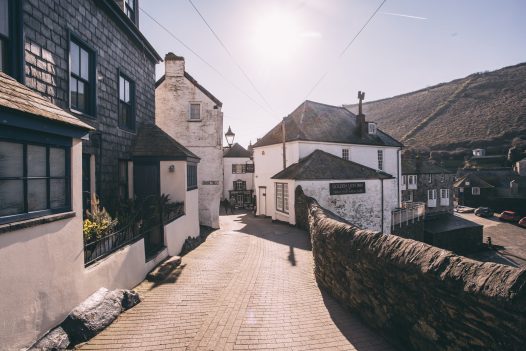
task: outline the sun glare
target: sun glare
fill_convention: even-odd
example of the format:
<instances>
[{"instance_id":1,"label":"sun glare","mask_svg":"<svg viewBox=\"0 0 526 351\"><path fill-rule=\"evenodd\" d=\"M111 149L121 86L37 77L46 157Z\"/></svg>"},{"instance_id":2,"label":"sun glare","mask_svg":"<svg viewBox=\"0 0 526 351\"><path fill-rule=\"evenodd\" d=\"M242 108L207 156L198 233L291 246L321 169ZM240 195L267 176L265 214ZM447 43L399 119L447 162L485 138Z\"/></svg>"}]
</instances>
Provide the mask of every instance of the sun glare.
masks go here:
<instances>
[{"instance_id":1,"label":"sun glare","mask_svg":"<svg viewBox=\"0 0 526 351\"><path fill-rule=\"evenodd\" d=\"M255 22L252 42L256 50L257 54L268 60L280 61L289 60L297 50L301 44L301 38L302 34L298 21L294 16L282 11L273 11L259 16Z\"/></svg>"}]
</instances>

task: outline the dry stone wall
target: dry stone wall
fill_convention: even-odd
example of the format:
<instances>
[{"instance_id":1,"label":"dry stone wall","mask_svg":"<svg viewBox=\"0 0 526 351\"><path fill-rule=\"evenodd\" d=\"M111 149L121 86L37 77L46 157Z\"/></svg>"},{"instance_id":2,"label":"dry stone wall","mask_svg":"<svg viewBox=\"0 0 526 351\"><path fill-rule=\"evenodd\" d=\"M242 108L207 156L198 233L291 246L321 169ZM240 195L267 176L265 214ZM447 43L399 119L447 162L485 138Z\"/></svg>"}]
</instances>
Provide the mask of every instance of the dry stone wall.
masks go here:
<instances>
[{"instance_id":1,"label":"dry stone wall","mask_svg":"<svg viewBox=\"0 0 526 351\"><path fill-rule=\"evenodd\" d=\"M366 323L380 331L403 350L524 350L526 343L526 270L493 263L478 262L420 242L395 236L359 229L319 206L315 199L306 197L299 186L296 190L296 212L298 225L308 230L311 236L315 266L315 275L320 286L326 289L345 306L358 314Z\"/></svg>"}]
</instances>

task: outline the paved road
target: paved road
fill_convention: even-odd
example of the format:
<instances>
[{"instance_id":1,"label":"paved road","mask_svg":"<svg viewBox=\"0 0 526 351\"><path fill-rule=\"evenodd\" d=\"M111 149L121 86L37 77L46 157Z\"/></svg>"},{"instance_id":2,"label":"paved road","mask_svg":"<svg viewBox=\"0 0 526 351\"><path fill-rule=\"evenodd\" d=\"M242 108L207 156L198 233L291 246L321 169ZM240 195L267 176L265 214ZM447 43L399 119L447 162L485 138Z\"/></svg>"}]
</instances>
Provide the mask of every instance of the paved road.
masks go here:
<instances>
[{"instance_id":1,"label":"paved road","mask_svg":"<svg viewBox=\"0 0 526 351\"><path fill-rule=\"evenodd\" d=\"M526 266L526 229L513 224L499 221L497 217L483 218L476 216L472 213L465 213L461 214L457 213L456 215L468 220L478 223L484 226L483 233L483 239L485 243L488 236L491 237L492 244L497 246L499 250L491 251L486 251L468 256L479 260L495 262L517 267L522 266Z\"/></svg>"},{"instance_id":2,"label":"paved road","mask_svg":"<svg viewBox=\"0 0 526 351\"><path fill-rule=\"evenodd\" d=\"M283 224L274 224L268 219L253 218L249 213L221 217L221 229L211 234L205 243L184 257L182 266L163 283L151 286L142 285L144 301L123 314L107 329L82 347L83 350L106 349L133 350L231 350L260 349L300 350L392 350L383 339L363 325L356 317L341 308L339 304L318 289L313 274L313 261L309 242L304 232Z\"/></svg>"}]
</instances>

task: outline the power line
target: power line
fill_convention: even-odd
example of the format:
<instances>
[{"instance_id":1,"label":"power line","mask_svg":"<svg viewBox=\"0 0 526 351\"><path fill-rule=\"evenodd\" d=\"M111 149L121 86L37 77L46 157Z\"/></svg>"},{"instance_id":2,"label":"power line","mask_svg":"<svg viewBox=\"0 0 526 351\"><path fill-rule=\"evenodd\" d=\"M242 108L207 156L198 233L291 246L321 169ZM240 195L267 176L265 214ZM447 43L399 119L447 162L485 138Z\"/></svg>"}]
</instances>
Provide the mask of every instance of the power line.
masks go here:
<instances>
[{"instance_id":1,"label":"power line","mask_svg":"<svg viewBox=\"0 0 526 351\"><path fill-rule=\"evenodd\" d=\"M348 49L367 26L375 16L387 0L383 0L382 2L376 9L366 22L362 27L350 41L344 48L337 58L336 61L342 58L345 54ZM310 95L325 78L328 74L329 73L331 68L335 66L336 65L330 65L329 68L325 72L314 85L310 90L307 95L306 100Z\"/></svg>"},{"instance_id":2,"label":"power line","mask_svg":"<svg viewBox=\"0 0 526 351\"><path fill-rule=\"evenodd\" d=\"M192 0L188 0L191 5L200 17L219 43L223 48L236 66L241 72L256 92L269 108L273 111L272 107L265 98L261 92L256 86L253 81L248 75L241 65L239 63L234 56L211 26L207 21L199 10L193 2Z\"/></svg>"},{"instance_id":3,"label":"power line","mask_svg":"<svg viewBox=\"0 0 526 351\"><path fill-rule=\"evenodd\" d=\"M167 28L141 7L140 10L148 17L177 41L184 47L215 72L222 78L237 90L247 97L250 100L262 109L271 115L273 113L253 98L246 92L238 86L228 78L220 71L211 64L195 51L180 39L176 36Z\"/></svg>"}]
</instances>

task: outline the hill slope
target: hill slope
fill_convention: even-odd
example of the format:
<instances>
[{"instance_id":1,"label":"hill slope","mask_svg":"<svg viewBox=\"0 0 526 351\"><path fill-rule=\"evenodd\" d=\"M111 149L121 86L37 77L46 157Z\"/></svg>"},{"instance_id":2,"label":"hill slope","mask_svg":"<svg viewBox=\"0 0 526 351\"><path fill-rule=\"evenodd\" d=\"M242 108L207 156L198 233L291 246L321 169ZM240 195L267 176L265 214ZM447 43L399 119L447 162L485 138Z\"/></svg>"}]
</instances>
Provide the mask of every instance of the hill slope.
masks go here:
<instances>
[{"instance_id":1,"label":"hill slope","mask_svg":"<svg viewBox=\"0 0 526 351\"><path fill-rule=\"evenodd\" d=\"M514 137L522 136L526 138L526 62L490 72L472 74L467 77L440 84L424 89L390 98L364 103L363 108L367 120L378 122L379 128L401 141L409 148L437 150L469 149L479 147L509 145ZM357 105L346 105L352 112L357 113Z\"/></svg>"}]
</instances>

